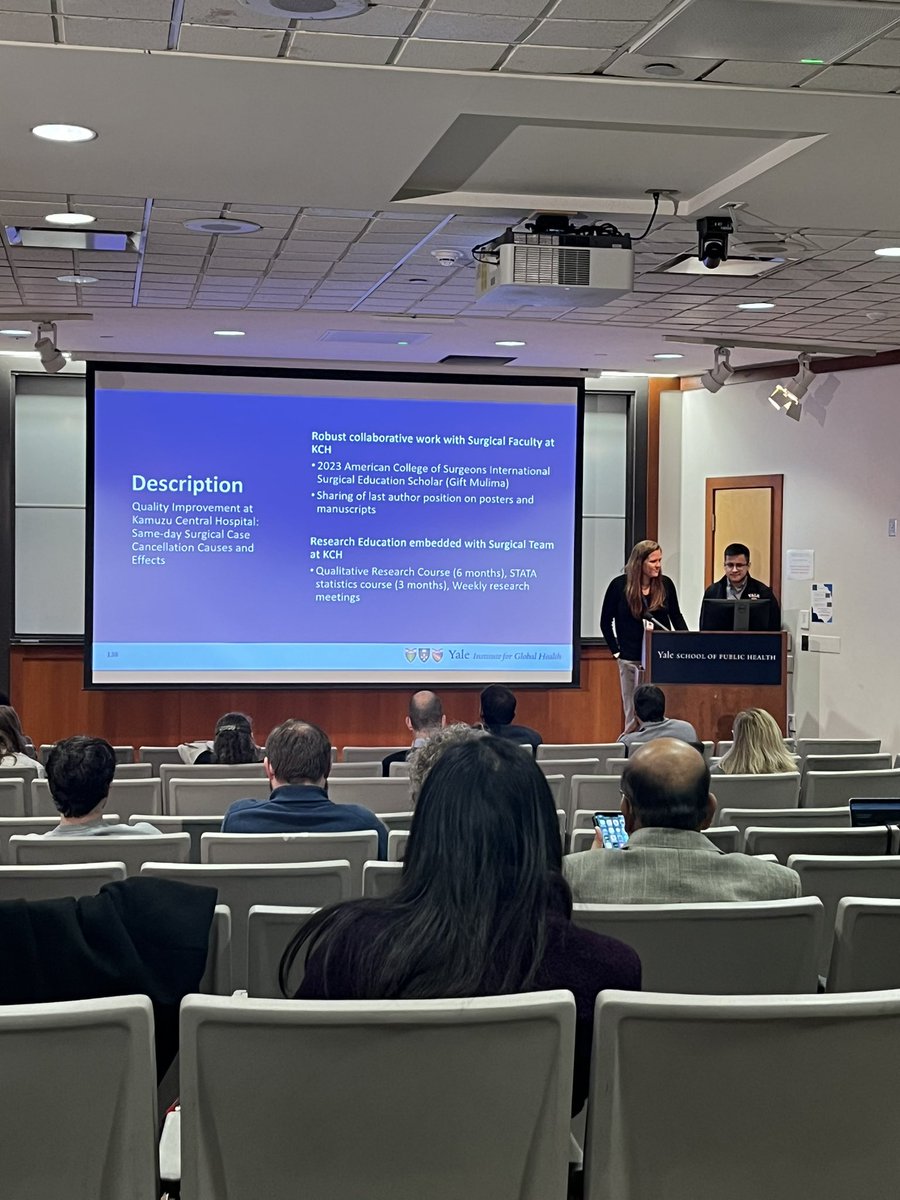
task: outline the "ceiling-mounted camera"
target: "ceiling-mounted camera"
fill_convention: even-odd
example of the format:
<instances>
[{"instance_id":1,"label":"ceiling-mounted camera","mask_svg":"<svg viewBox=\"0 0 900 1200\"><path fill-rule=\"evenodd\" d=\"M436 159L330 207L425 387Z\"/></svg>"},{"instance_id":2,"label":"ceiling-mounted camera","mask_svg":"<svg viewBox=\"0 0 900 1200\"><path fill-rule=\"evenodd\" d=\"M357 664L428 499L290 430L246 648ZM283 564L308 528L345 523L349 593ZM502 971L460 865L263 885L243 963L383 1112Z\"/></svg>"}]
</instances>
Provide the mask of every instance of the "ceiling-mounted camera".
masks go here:
<instances>
[{"instance_id":1,"label":"ceiling-mounted camera","mask_svg":"<svg viewBox=\"0 0 900 1200\"><path fill-rule=\"evenodd\" d=\"M698 242L698 257L707 269L717 269L728 257L728 249L729 235L735 231L732 217L705 217L697 220Z\"/></svg>"}]
</instances>

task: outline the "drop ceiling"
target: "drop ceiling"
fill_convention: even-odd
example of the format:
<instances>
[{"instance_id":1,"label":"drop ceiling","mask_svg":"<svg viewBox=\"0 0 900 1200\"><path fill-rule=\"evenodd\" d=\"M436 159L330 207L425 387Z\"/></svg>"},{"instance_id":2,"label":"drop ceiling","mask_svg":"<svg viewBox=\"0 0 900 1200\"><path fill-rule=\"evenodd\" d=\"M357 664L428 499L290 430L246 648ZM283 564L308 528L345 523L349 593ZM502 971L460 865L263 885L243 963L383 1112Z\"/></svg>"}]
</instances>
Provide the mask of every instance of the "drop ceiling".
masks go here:
<instances>
[{"instance_id":1,"label":"drop ceiling","mask_svg":"<svg viewBox=\"0 0 900 1200\"><path fill-rule=\"evenodd\" d=\"M88 211L102 228L141 232L141 253L120 255L0 246L0 312L90 311L94 320L60 325L60 342L77 352L434 362L449 354L494 354L494 340L524 339L515 365L649 370L665 335L754 337L771 342L773 359L803 340L900 347L900 260L875 257L875 248L900 244L896 204L900 166L900 3L853 5L747 0L550 0L431 0L423 4L378 4L356 19L311 22L268 19L232 0L213 5L190 0L0 0L0 225L40 226L51 211ZM601 309L475 308L472 248L543 207L559 207L639 235L647 225L653 187L679 189L679 211L666 200L648 237L637 244L635 292ZM785 262L761 279L661 274L661 265L695 247L695 218L743 202L735 248L764 236L783 240ZM765 10L772 25L831 10L827 48L809 46L821 64L784 62L783 37L763 46L758 21L714 21L716 9L734 18ZM38 143L28 131L39 120L77 120L99 131L97 141L73 148ZM258 233L218 238L187 231L184 221L221 216L256 222ZM642 66L662 59L684 68L677 79L649 78ZM397 339L342 341L324 335L387 329ZM706 352L686 343L684 370L705 364ZM738 303L774 301L775 309L747 312ZM244 328L244 338L217 339L217 328ZM97 278L84 286L57 282L72 274ZM455 264L442 266L435 250L457 251ZM712 33L685 39L702 17Z\"/></svg>"}]
</instances>

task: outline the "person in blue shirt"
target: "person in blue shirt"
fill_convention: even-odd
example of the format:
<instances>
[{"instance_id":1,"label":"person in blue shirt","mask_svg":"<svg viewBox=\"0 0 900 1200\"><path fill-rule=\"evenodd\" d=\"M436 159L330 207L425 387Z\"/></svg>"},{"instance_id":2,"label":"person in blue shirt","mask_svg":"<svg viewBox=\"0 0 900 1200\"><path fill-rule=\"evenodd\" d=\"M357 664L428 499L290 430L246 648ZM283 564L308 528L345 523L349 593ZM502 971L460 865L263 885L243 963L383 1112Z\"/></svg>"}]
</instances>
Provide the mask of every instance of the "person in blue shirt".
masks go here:
<instances>
[{"instance_id":1,"label":"person in blue shirt","mask_svg":"<svg viewBox=\"0 0 900 1200\"><path fill-rule=\"evenodd\" d=\"M387 858L387 830L373 813L362 806L332 803L327 795L327 779L331 764L331 740L320 727L299 719L289 719L274 729L266 741L264 767L272 789L268 800L239 800L231 805L223 820L222 833L325 833L375 830L378 835L378 858Z\"/></svg>"}]
</instances>

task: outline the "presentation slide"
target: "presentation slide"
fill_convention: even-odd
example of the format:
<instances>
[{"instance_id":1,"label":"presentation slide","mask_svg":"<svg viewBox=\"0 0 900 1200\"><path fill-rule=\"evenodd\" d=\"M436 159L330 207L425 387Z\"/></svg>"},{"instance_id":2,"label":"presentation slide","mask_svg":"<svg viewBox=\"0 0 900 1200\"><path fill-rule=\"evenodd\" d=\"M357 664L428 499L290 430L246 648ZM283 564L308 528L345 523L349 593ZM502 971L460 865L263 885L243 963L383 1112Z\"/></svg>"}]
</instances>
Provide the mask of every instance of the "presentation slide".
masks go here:
<instances>
[{"instance_id":1,"label":"presentation slide","mask_svg":"<svg viewBox=\"0 0 900 1200\"><path fill-rule=\"evenodd\" d=\"M336 372L230 370L89 364L89 484L87 592L91 685L422 684L506 682L565 684L573 681L582 386L578 379Z\"/></svg>"}]
</instances>

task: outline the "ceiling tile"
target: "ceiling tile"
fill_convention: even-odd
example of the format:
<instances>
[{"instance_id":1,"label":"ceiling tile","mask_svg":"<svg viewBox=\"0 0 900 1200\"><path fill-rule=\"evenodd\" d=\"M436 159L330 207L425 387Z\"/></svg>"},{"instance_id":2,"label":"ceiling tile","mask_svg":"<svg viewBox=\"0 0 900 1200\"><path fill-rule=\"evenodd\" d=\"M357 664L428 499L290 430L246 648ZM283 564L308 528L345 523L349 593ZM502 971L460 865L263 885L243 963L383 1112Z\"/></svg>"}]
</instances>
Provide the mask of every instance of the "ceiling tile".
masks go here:
<instances>
[{"instance_id":1,"label":"ceiling tile","mask_svg":"<svg viewBox=\"0 0 900 1200\"><path fill-rule=\"evenodd\" d=\"M512 42L526 32L532 22L528 19L498 16L459 14L429 11L415 31L418 38L451 41Z\"/></svg>"},{"instance_id":2,"label":"ceiling tile","mask_svg":"<svg viewBox=\"0 0 900 1200\"><path fill-rule=\"evenodd\" d=\"M122 18L148 20L170 21L173 7L172 0L95 0L57 0L57 10L67 16L83 16L109 18ZM6 7L4 0L0 0L0 8Z\"/></svg>"},{"instance_id":3,"label":"ceiling tile","mask_svg":"<svg viewBox=\"0 0 900 1200\"><path fill-rule=\"evenodd\" d=\"M186 24L230 26L244 28L263 28L284 30L288 26L290 18L283 19L258 13L235 0L218 0L214 3L210 0L186 0L182 20ZM132 3L132 13L135 0L122 0L123 3Z\"/></svg>"},{"instance_id":4,"label":"ceiling tile","mask_svg":"<svg viewBox=\"0 0 900 1200\"><path fill-rule=\"evenodd\" d=\"M178 47L181 52L252 57L277 57L284 36L279 30L249 29L193 25L186 25L181 28Z\"/></svg>"},{"instance_id":5,"label":"ceiling tile","mask_svg":"<svg viewBox=\"0 0 900 1200\"><path fill-rule=\"evenodd\" d=\"M48 14L52 12L52 5L51 0L0 0L0 12L5 12L9 11L13 12L44 13Z\"/></svg>"},{"instance_id":6,"label":"ceiling tile","mask_svg":"<svg viewBox=\"0 0 900 1200\"><path fill-rule=\"evenodd\" d=\"M589 74L598 69L605 57L603 50L548 47L527 45L516 47L507 62L503 66L501 70L539 74Z\"/></svg>"},{"instance_id":7,"label":"ceiling tile","mask_svg":"<svg viewBox=\"0 0 900 1200\"><path fill-rule=\"evenodd\" d=\"M504 48L502 44L473 42L441 42L407 38L394 65L406 67L464 70L488 70L495 65Z\"/></svg>"},{"instance_id":8,"label":"ceiling tile","mask_svg":"<svg viewBox=\"0 0 900 1200\"><path fill-rule=\"evenodd\" d=\"M544 20L527 39L528 44L579 48L592 47L605 48L611 51L626 43L644 28L643 22Z\"/></svg>"},{"instance_id":9,"label":"ceiling tile","mask_svg":"<svg viewBox=\"0 0 900 1200\"><path fill-rule=\"evenodd\" d=\"M547 7L548 0L436 0L434 8L443 12L460 12L483 15L518 16L535 18Z\"/></svg>"},{"instance_id":10,"label":"ceiling tile","mask_svg":"<svg viewBox=\"0 0 900 1200\"><path fill-rule=\"evenodd\" d=\"M852 64L862 64L886 67L900 67L900 40L880 39L867 47L850 56L846 61Z\"/></svg>"},{"instance_id":11,"label":"ceiling tile","mask_svg":"<svg viewBox=\"0 0 900 1200\"><path fill-rule=\"evenodd\" d=\"M19 12L8 13L0 11L0 40L48 43L54 42L53 19L48 15Z\"/></svg>"},{"instance_id":12,"label":"ceiling tile","mask_svg":"<svg viewBox=\"0 0 900 1200\"><path fill-rule=\"evenodd\" d=\"M375 65L386 64L396 44L395 37L351 36L347 34L313 33L303 30L293 34L287 57L297 60Z\"/></svg>"},{"instance_id":13,"label":"ceiling tile","mask_svg":"<svg viewBox=\"0 0 900 1200\"><path fill-rule=\"evenodd\" d=\"M309 32L326 32L323 26L327 26L327 32L333 34L342 33L354 35L398 36L404 33L415 19L418 9L384 4L374 4L357 16L346 19L333 19L325 21L298 21L298 29Z\"/></svg>"},{"instance_id":14,"label":"ceiling tile","mask_svg":"<svg viewBox=\"0 0 900 1200\"><path fill-rule=\"evenodd\" d=\"M900 69L876 67L838 65L826 68L802 86L804 90L831 90L870 93L888 93L900 87Z\"/></svg>"},{"instance_id":15,"label":"ceiling tile","mask_svg":"<svg viewBox=\"0 0 900 1200\"><path fill-rule=\"evenodd\" d=\"M794 86L810 75L811 67L798 64L747 62L741 61L729 61L717 67L704 77L704 82L745 85L774 88L785 88Z\"/></svg>"},{"instance_id":16,"label":"ceiling tile","mask_svg":"<svg viewBox=\"0 0 900 1200\"><path fill-rule=\"evenodd\" d=\"M719 59L706 59L674 57L670 55L658 56L649 56L631 53L621 55L609 66L604 69L604 75L634 78L653 78L646 75L644 68L648 65L662 61L672 64L682 69L683 74L679 77L659 81L666 83L675 82L679 78L686 80L695 80L719 64Z\"/></svg>"},{"instance_id":17,"label":"ceiling tile","mask_svg":"<svg viewBox=\"0 0 900 1200\"><path fill-rule=\"evenodd\" d=\"M66 16L62 23L65 44L98 47L165 50L170 26L166 22L142 20L106 19L93 17Z\"/></svg>"},{"instance_id":18,"label":"ceiling tile","mask_svg":"<svg viewBox=\"0 0 900 1200\"><path fill-rule=\"evenodd\" d=\"M658 15L669 4L669 0L560 0L552 14L554 18L563 18L597 20L641 21L645 23Z\"/></svg>"}]
</instances>

